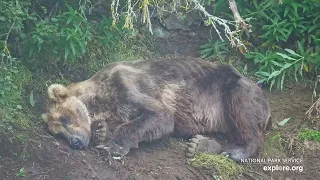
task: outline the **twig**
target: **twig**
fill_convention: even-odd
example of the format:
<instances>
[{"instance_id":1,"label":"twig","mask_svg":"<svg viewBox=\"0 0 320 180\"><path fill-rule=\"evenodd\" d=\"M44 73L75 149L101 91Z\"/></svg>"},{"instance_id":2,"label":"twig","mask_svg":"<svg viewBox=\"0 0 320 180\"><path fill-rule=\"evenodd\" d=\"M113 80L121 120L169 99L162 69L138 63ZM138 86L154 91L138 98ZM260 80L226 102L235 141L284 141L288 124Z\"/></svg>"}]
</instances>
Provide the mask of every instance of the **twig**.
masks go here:
<instances>
[{"instance_id":1,"label":"twig","mask_svg":"<svg viewBox=\"0 0 320 180\"><path fill-rule=\"evenodd\" d=\"M32 174L32 176L45 175L49 173L49 172L53 170L53 168L45 172L41 172Z\"/></svg>"},{"instance_id":2,"label":"twig","mask_svg":"<svg viewBox=\"0 0 320 180\"><path fill-rule=\"evenodd\" d=\"M93 169L90 164L88 164L86 160L83 159L82 162L85 163L94 174L94 176L99 179L100 179L97 174Z\"/></svg>"},{"instance_id":3,"label":"twig","mask_svg":"<svg viewBox=\"0 0 320 180\"><path fill-rule=\"evenodd\" d=\"M320 75L318 75L316 80L315 83L312 95L312 102L312 104L314 99L313 98L316 97L316 90L318 83L319 81L320 83Z\"/></svg>"},{"instance_id":4,"label":"twig","mask_svg":"<svg viewBox=\"0 0 320 180\"><path fill-rule=\"evenodd\" d=\"M315 83L312 95L312 102L313 104L312 105L306 112L305 115L308 116L309 120L311 118L311 114L315 107L318 111L318 106L320 106L320 98L315 102L313 103L313 99L315 96L316 98L316 90L317 86L319 81L320 83L320 74L319 76L318 74L317 79Z\"/></svg>"},{"instance_id":5,"label":"twig","mask_svg":"<svg viewBox=\"0 0 320 180\"><path fill-rule=\"evenodd\" d=\"M312 104L312 105L305 114L305 115L310 114L313 109L313 107L319 103L320 103L320 97L316 102Z\"/></svg>"},{"instance_id":6,"label":"twig","mask_svg":"<svg viewBox=\"0 0 320 180\"><path fill-rule=\"evenodd\" d=\"M53 10L56 9L55 11L57 11L57 8L59 4L59 2L57 2L51 10L48 17L50 20ZM55 12L56 13L56 12Z\"/></svg>"},{"instance_id":7,"label":"twig","mask_svg":"<svg viewBox=\"0 0 320 180\"><path fill-rule=\"evenodd\" d=\"M204 180L201 176L192 169L189 167L186 168L190 171L202 180Z\"/></svg>"},{"instance_id":8,"label":"twig","mask_svg":"<svg viewBox=\"0 0 320 180\"><path fill-rule=\"evenodd\" d=\"M226 37L230 42L232 47L243 47L245 51L247 50L245 46L241 40L237 37L240 30L238 30L237 23L234 23L230 21L214 16L207 12L204 6L197 0L188 0L194 3L195 5L194 9L199 10L207 19L206 24L208 25L212 25L221 40L224 41L221 35L219 30L217 28L216 23L224 28L224 32ZM231 31L231 30L228 24L230 24L236 27L236 29L235 31ZM237 17L238 19L238 14Z\"/></svg>"},{"instance_id":9,"label":"twig","mask_svg":"<svg viewBox=\"0 0 320 180\"><path fill-rule=\"evenodd\" d=\"M232 12L234 16L235 21L237 25L236 27L238 28L239 27L244 30L247 34L248 36L250 31L251 32L250 26L248 25L240 15L236 5L236 2L233 0L229 0L229 5Z\"/></svg>"},{"instance_id":10,"label":"twig","mask_svg":"<svg viewBox=\"0 0 320 180\"><path fill-rule=\"evenodd\" d=\"M8 39L13 27L15 24L15 22L14 21L9 29L9 31L5 34L7 34L4 42L4 47L2 51L6 54L10 55L8 56L11 57L11 55L9 50L7 44Z\"/></svg>"}]
</instances>

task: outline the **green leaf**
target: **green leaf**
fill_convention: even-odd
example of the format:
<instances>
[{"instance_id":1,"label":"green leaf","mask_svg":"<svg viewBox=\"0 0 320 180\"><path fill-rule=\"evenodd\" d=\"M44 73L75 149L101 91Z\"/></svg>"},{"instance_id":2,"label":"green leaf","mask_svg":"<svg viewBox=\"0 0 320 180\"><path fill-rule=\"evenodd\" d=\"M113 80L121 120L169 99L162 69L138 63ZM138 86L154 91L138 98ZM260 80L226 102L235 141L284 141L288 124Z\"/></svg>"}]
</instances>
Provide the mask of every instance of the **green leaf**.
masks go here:
<instances>
[{"instance_id":1,"label":"green leaf","mask_svg":"<svg viewBox=\"0 0 320 180\"><path fill-rule=\"evenodd\" d=\"M66 39L68 41L72 35L71 33L69 34L68 35Z\"/></svg>"},{"instance_id":2,"label":"green leaf","mask_svg":"<svg viewBox=\"0 0 320 180\"><path fill-rule=\"evenodd\" d=\"M309 33L314 30L318 28L320 28L316 25L312 26L311 26L308 31L308 33Z\"/></svg>"},{"instance_id":3,"label":"green leaf","mask_svg":"<svg viewBox=\"0 0 320 180\"><path fill-rule=\"evenodd\" d=\"M257 74L262 75L268 77L271 75L267 72L260 71L258 72L257 73Z\"/></svg>"},{"instance_id":4,"label":"green leaf","mask_svg":"<svg viewBox=\"0 0 320 180\"><path fill-rule=\"evenodd\" d=\"M286 6L284 14L284 16L285 18L288 13L289 11L289 6Z\"/></svg>"},{"instance_id":5,"label":"green leaf","mask_svg":"<svg viewBox=\"0 0 320 180\"><path fill-rule=\"evenodd\" d=\"M20 171L16 173L16 176L23 177L25 177L25 172L24 168L22 168L19 170Z\"/></svg>"},{"instance_id":6,"label":"green leaf","mask_svg":"<svg viewBox=\"0 0 320 180\"><path fill-rule=\"evenodd\" d=\"M299 57L303 57L301 56L293 51L293 50L286 48L284 50L293 55L295 55Z\"/></svg>"},{"instance_id":7,"label":"green leaf","mask_svg":"<svg viewBox=\"0 0 320 180\"><path fill-rule=\"evenodd\" d=\"M283 71L283 70L288 68L292 66L291 65L294 63L284 63L286 64L282 67L284 68L281 68L281 71Z\"/></svg>"},{"instance_id":8,"label":"green leaf","mask_svg":"<svg viewBox=\"0 0 320 180\"><path fill-rule=\"evenodd\" d=\"M293 9L294 7L295 14L298 18L297 7L297 3L292 3Z\"/></svg>"},{"instance_id":9,"label":"green leaf","mask_svg":"<svg viewBox=\"0 0 320 180\"><path fill-rule=\"evenodd\" d=\"M35 104L33 93L33 91L31 91L29 98L29 99L30 104L33 108Z\"/></svg>"},{"instance_id":10,"label":"green leaf","mask_svg":"<svg viewBox=\"0 0 320 180\"><path fill-rule=\"evenodd\" d=\"M286 118L278 123L279 126L283 126L292 118L290 117L288 118Z\"/></svg>"},{"instance_id":11,"label":"green leaf","mask_svg":"<svg viewBox=\"0 0 320 180\"><path fill-rule=\"evenodd\" d=\"M293 60L297 60L293 58L288 56L288 55L281 53L277 52L276 54L281 56L286 59Z\"/></svg>"},{"instance_id":12,"label":"green leaf","mask_svg":"<svg viewBox=\"0 0 320 180\"><path fill-rule=\"evenodd\" d=\"M281 72L282 71L276 71L272 72L268 79L268 81L274 77L278 76Z\"/></svg>"},{"instance_id":13,"label":"green leaf","mask_svg":"<svg viewBox=\"0 0 320 180\"><path fill-rule=\"evenodd\" d=\"M67 48L65 48L65 55L64 57L66 60L69 54L69 49Z\"/></svg>"},{"instance_id":14,"label":"green leaf","mask_svg":"<svg viewBox=\"0 0 320 180\"><path fill-rule=\"evenodd\" d=\"M277 83L277 88L278 90L282 88L280 88L281 84L281 80L280 82L279 78L276 79Z\"/></svg>"},{"instance_id":15,"label":"green leaf","mask_svg":"<svg viewBox=\"0 0 320 180\"><path fill-rule=\"evenodd\" d=\"M67 19L67 24L68 24L72 21L73 17L72 16L68 16L70 17Z\"/></svg>"},{"instance_id":16,"label":"green leaf","mask_svg":"<svg viewBox=\"0 0 320 180\"><path fill-rule=\"evenodd\" d=\"M73 56L77 55L76 54L76 52L73 42L71 40L70 45L72 52Z\"/></svg>"},{"instance_id":17,"label":"green leaf","mask_svg":"<svg viewBox=\"0 0 320 180\"><path fill-rule=\"evenodd\" d=\"M272 64L277 65L275 66L283 67L283 64L281 64L273 60L271 60Z\"/></svg>"},{"instance_id":18,"label":"green leaf","mask_svg":"<svg viewBox=\"0 0 320 180\"><path fill-rule=\"evenodd\" d=\"M81 53L84 54L86 50L86 48L84 44L79 40L78 39L78 43L81 49Z\"/></svg>"},{"instance_id":19,"label":"green leaf","mask_svg":"<svg viewBox=\"0 0 320 180\"><path fill-rule=\"evenodd\" d=\"M275 79L272 79L270 86L270 92L275 82Z\"/></svg>"},{"instance_id":20,"label":"green leaf","mask_svg":"<svg viewBox=\"0 0 320 180\"><path fill-rule=\"evenodd\" d=\"M304 50L304 49L299 41L298 42L298 48L300 53L303 54Z\"/></svg>"}]
</instances>

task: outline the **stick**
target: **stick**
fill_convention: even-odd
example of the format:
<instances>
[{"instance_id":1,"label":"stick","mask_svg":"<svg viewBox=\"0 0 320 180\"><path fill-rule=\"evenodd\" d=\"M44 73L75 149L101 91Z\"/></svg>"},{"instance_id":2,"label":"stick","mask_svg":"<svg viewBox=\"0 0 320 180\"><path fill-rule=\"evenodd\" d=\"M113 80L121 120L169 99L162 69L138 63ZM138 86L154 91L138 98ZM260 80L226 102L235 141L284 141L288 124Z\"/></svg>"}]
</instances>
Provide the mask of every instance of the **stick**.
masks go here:
<instances>
[{"instance_id":1,"label":"stick","mask_svg":"<svg viewBox=\"0 0 320 180\"><path fill-rule=\"evenodd\" d=\"M190 171L202 180L204 180L200 175L190 168L188 167L186 168Z\"/></svg>"},{"instance_id":2,"label":"stick","mask_svg":"<svg viewBox=\"0 0 320 180\"><path fill-rule=\"evenodd\" d=\"M235 21L238 26L235 27L241 27L239 28L243 29L248 35L250 31L249 27L250 28L249 26L240 15L236 5L236 2L233 0L227 0L229 1L229 5L232 12L234 16Z\"/></svg>"},{"instance_id":3,"label":"stick","mask_svg":"<svg viewBox=\"0 0 320 180\"><path fill-rule=\"evenodd\" d=\"M98 178L97 174L93 169L90 164L88 164L83 158L82 162L86 164L94 174L95 177L99 179L99 176Z\"/></svg>"}]
</instances>

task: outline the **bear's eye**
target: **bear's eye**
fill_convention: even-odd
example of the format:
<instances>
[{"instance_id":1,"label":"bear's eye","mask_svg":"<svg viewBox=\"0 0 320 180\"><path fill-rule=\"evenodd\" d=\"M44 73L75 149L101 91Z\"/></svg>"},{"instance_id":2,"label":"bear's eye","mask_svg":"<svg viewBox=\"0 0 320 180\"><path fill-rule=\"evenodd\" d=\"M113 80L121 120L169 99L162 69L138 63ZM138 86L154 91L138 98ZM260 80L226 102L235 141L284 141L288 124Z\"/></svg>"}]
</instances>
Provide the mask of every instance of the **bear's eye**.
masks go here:
<instances>
[{"instance_id":1,"label":"bear's eye","mask_svg":"<svg viewBox=\"0 0 320 180\"><path fill-rule=\"evenodd\" d=\"M63 115L62 117L61 115L59 119L60 121L63 126L67 126L71 125L71 120L69 116L67 116Z\"/></svg>"}]
</instances>

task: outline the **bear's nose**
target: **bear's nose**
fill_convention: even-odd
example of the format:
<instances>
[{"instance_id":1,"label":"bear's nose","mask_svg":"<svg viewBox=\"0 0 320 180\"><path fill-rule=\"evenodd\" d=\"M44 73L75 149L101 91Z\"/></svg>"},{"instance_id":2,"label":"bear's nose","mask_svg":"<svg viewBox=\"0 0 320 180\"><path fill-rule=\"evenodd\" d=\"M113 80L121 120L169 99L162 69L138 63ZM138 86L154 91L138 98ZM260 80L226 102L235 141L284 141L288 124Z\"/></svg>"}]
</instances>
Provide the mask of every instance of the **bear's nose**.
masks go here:
<instances>
[{"instance_id":1,"label":"bear's nose","mask_svg":"<svg viewBox=\"0 0 320 180\"><path fill-rule=\"evenodd\" d=\"M71 140L71 148L76 149L82 149L84 147L84 143L83 142L80 138L76 137L72 137Z\"/></svg>"}]
</instances>

